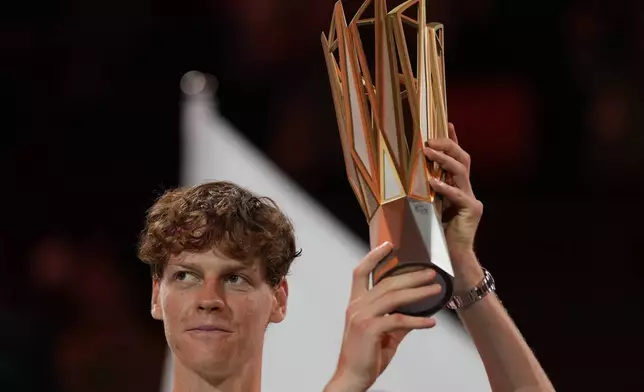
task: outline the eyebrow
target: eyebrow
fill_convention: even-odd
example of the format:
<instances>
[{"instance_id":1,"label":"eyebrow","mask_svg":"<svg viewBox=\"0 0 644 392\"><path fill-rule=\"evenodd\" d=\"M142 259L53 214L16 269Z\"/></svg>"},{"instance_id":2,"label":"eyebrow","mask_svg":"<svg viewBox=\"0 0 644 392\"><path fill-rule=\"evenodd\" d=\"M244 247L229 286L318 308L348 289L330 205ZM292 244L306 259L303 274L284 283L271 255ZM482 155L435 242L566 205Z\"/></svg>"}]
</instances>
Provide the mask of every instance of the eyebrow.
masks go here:
<instances>
[{"instance_id":1,"label":"eyebrow","mask_svg":"<svg viewBox=\"0 0 644 392\"><path fill-rule=\"evenodd\" d=\"M257 272L254 263L247 263L235 260L226 260L221 267L221 270L227 273L246 271L247 272ZM186 260L173 264L168 264L167 267L183 268L197 272L202 272L203 268L197 263L191 262Z\"/></svg>"},{"instance_id":2,"label":"eyebrow","mask_svg":"<svg viewBox=\"0 0 644 392\"><path fill-rule=\"evenodd\" d=\"M254 269L252 264L247 264L239 262L234 263L236 264L227 264L222 267L222 271L225 273L233 273L242 272L255 273L260 272L256 269Z\"/></svg>"}]
</instances>

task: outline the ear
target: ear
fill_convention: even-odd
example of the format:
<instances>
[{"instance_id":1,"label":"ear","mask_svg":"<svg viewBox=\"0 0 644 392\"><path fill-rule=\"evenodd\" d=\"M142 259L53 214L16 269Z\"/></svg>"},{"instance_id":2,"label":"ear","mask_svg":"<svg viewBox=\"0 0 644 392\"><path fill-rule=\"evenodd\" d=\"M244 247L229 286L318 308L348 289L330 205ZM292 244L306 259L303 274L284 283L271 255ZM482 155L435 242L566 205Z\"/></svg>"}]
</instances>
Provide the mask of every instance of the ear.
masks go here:
<instances>
[{"instance_id":1,"label":"ear","mask_svg":"<svg viewBox=\"0 0 644 392\"><path fill-rule=\"evenodd\" d=\"M151 314L154 319L159 320L163 320L163 314L159 298L160 287L161 283L159 278L152 278L152 285L151 308Z\"/></svg>"},{"instance_id":2,"label":"ear","mask_svg":"<svg viewBox=\"0 0 644 392\"><path fill-rule=\"evenodd\" d=\"M269 322L274 323L279 323L285 319L287 309L288 289L288 283L285 277L274 290L274 295L273 308Z\"/></svg>"}]
</instances>

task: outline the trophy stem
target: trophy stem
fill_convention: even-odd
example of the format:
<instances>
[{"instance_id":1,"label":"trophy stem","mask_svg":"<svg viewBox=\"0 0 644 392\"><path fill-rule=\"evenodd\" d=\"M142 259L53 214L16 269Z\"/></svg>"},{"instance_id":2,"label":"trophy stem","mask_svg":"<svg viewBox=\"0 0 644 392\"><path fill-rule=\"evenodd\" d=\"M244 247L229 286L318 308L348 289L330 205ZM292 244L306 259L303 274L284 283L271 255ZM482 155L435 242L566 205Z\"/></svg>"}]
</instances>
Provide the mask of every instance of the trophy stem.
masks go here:
<instances>
[{"instance_id":1,"label":"trophy stem","mask_svg":"<svg viewBox=\"0 0 644 392\"><path fill-rule=\"evenodd\" d=\"M369 223L371 248L375 248L386 241L392 243L394 249L388 256L377 265L372 274L372 283L375 285L390 277L429 268L436 271L436 278L428 284L439 284L441 288L441 293L410 305L399 308L396 312L416 316L431 316L445 306L453 294L453 271L441 224L433 203L406 198L402 198L397 200L381 205Z\"/></svg>"}]
</instances>

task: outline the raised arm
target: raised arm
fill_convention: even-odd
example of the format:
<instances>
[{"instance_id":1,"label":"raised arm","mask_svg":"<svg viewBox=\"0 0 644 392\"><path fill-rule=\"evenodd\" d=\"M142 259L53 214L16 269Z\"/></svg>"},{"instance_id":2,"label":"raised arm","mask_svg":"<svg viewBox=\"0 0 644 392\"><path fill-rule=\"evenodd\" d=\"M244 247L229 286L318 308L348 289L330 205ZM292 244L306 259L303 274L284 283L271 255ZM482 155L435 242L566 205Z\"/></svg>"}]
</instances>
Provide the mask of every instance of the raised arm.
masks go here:
<instances>
[{"instance_id":1,"label":"raised arm","mask_svg":"<svg viewBox=\"0 0 644 392\"><path fill-rule=\"evenodd\" d=\"M555 391L553 386L529 346L495 294L491 292L469 306L456 310L472 338L482 359L493 391L500 392ZM481 283L484 277L484 272L477 260L473 248L474 237L483 211L482 203L474 196L469 177L470 169L470 157L458 144L453 125L450 124L450 139L431 140L425 152L428 159L439 164L448 174L446 182L430 181L433 189L444 197L450 206L444 213L446 239L455 273L455 295L463 295Z\"/></svg>"},{"instance_id":2,"label":"raised arm","mask_svg":"<svg viewBox=\"0 0 644 392\"><path fill-rule=\"evenodd\" d=\"M532 391L555 391L544 371L528 345L496 295L492 292L480 300L465 308L457 310L458 314L472 338L482 359L493 391L497 392ZM483 277L483 273L473 253L463 257L459 262L462 266L460 273L462 287L474 287L480 283Z\"/></svg>"},{"instance_id":3,"label":"raised arm","mask_svg":"<svg viewBox=\"0 0 644 392\"><path fill-rule=\"evenodd\" d=\"M418 271L387 278L373 288L369 289L369 277L371 272L381 260L385 258L392 250L391 244L385 243L370 252L354 271L350 300L346 312L345 328L339 361L335 373L323 392L366 392L387 367L404 337L412 330L432 328L436 321L432 318L407 316L400 314L391 314L396 308L413 303L430 296L440 294L441 287L437 284L426 285L437 276L433 270Z\"/></svg>"}]
</instances>

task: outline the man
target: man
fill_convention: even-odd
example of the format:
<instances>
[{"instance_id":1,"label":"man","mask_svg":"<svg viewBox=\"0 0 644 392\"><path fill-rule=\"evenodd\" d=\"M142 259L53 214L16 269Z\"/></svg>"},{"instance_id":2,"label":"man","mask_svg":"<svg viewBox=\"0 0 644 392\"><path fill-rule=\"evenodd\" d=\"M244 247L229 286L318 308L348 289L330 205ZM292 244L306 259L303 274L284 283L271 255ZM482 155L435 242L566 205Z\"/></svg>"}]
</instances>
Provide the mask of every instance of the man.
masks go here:
<instances>
[{"instance_id":1,"label":"man","mask_svg":"<svg viewBox=\"0 0 644 392\"><path fill-rule=\"evenodd\" d=\"M285 317L288 293L287 274L293 260L298 257L291 223L270 199L258 197L247 190L228 182L216 182L170 191L163 195L149 211L139 250L139 257L153 267L152 316L164 322L165 334L174 358L174 392L238 392L259 392L261 385L261 364L265 330L269 324L281 322ZM335 375L326 388L328 392L366 391L386 367L403 337L412 329L431 328L435 323L433 319L401 316L384 316L396 308L437 293L437 285L427 285L434 276L432 272L415 272L391 278L369 291L367 278L372 269L391 249L385 244L370 253L356 270L340 360ZM518 390L521 386L546 385L547 379L495 296L489 296L461 314L478 347L495 390ZM482 279L482 272L472 251L474 234L481 215L481 205L473 196L469 182L469 158L453 141L438 140L426 152L428 157L442 165L451 175L451 185L436 183L431 185L458 209L455 218L447 225L446 236L456 274L456 290L464 290L475 285Z\"/></svg>"},{"instance_id":2,"label":"man","mask_svg":"<svg viewBox=\"0 0 644 392\"><path fill-rule=\"evenodd\" d=\"M390 278L369 289L369 275L378 262L391 251L391 245L384 244L369 253L355 270L342 348L336 373L324 392L364 392L371 386L388 365L401 341L411 330L429 328L435 325L434 319L395 315L386 316L403 303L411 299L431 295L441 290L438 285L425 285L435 274L425 271L410 273ZM494 293L489 293L468 306L458 310L458 314L474 341L485 367L493 391L555 391L544 371ZM450 139L431 140L424 151L430 161L437 162L448 174L446 182L431 180L431 186L449 202L451 210L445 211L444 216L449 219L445 224L445 234L455 274L455 295L466 293L483 281L485 274L478 262L473 249L474 238L483 210L482 204L474 196L469 178L470 166L470 157L458 144L454 128L450 123L449 129Z\"/></svg>"},{"instance_id":3,"label":"man","mask_svg":"<svg viewBox=\"0 0 644 392\"><path fill-rule=\"evenodd\" d=\"M163 320L166 338L174 358L174 392L205 392L209 391L232 392L259 392L261 385L261 364L265 330L269 324L281 322L285 316L288 292L288 286L285 277L293 260L301 254L296 249L292 224L270 199L257 197L247 190L229 182L213 182L194 187L169 191L160 198L149 211L139 250L139 258L152 266L153 277L151 314L155 319Z\"/></svg>"}]
</instances>

